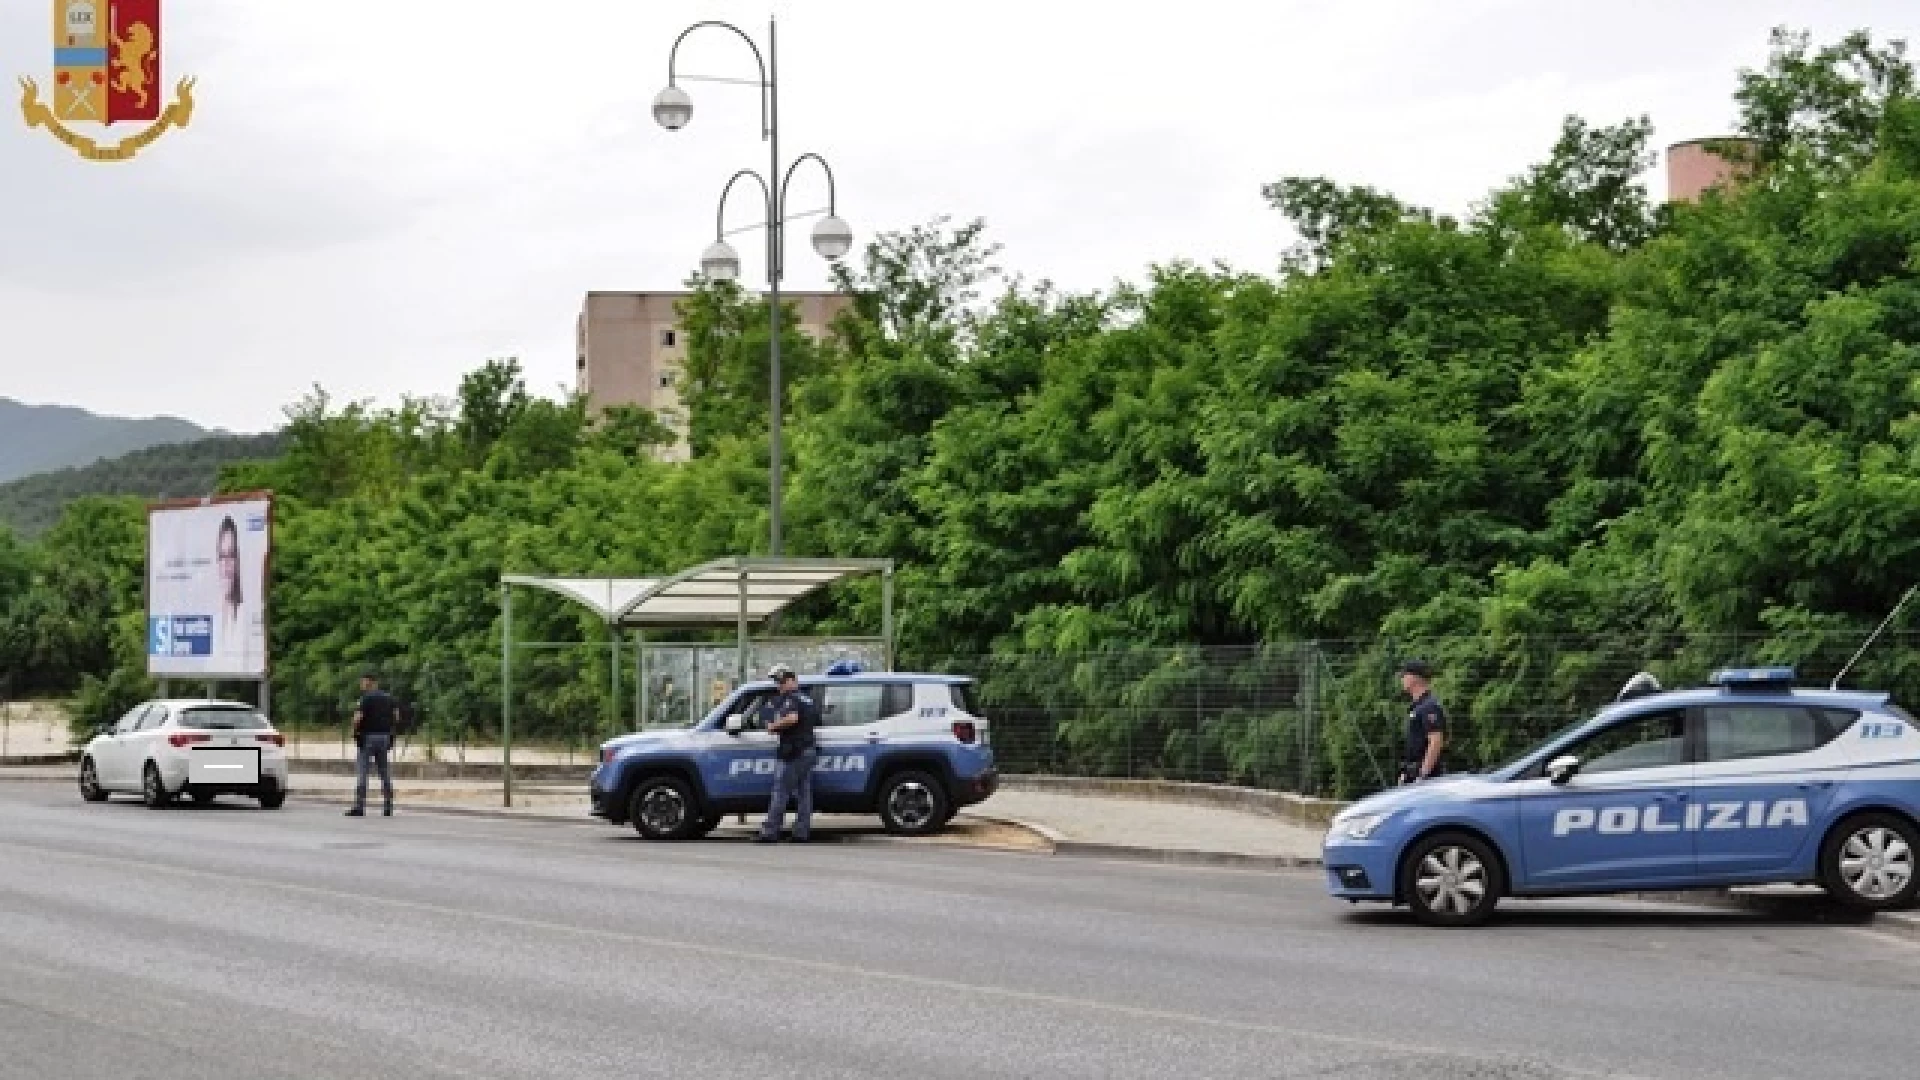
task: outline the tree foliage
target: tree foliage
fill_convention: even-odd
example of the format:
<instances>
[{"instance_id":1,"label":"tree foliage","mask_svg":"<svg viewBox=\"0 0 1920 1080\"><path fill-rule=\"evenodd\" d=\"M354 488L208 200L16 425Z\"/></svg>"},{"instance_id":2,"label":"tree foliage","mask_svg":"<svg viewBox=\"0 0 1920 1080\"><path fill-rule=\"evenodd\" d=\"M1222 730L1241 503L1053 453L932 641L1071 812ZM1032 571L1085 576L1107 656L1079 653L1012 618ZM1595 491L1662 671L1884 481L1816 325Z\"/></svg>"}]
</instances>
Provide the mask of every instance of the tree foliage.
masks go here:
<instances>
[{"instance_id":1,"label":"tree foliage","mask_svg":"<svg viewBox=\"0 0 1920 1080\"><path fill-rule=\"evenodd\" d=\"M1264 191L1304 241L1273 276L1168 264L1140 284L1080 295L1004 278L981 223L947 221L877 239L839 278L854 307L821 342L782 326L792 553L899 559L904 655L925 665L995 662L994 694L1077 694L1090 705L1059 730L1060 745L1091 763L1148 744L1248 763L1294 704L1247 693L1215 708L1247 717L1234 736L1120 720L1192 691L1196 656L1235 649L1298 674L1292 641L1355 641L1326 699L1366 723L1327 731L1322 751L1342 789L1364 783L1393 658L1416 647L1441 663L1471 760L1504 753L1528 726L1587 706L1617 669L1783 656L1828 661L1831 645L1874 624L1920 568L1920 115L1901 48L1854 35L1827 49L1783 32L1765 69L1739 76L1741 125L1768 149L1754 180L1696 206L1653 208L1639 179L1648 164L1646 118L1600 127L1569 117L1542 159L1458 220L1331 178L1283 178ZM486 717L497 711L500 573L652 573L764 549L767 458L766 306L728 285L709 285L685 302L693 461L667 466L647 453L665 434L653 417L631 411L600 417L528 393L512 361L485 364L448 401L337 405L320 389L290 409L283 455L231 470L226 483L280 492L272 636L286 701L324 700L342 666L404 656L438 671L438 708ZM101 698L138 669L140 539L136 505L84 501L32 548L0 538L0 658L44 692L73 692L90 675ZM604 650L524 660L535 729L593 715L609 674ZM557 601L529 600L522 617L529 638L600 642L601 627ZM807 607L800 624L829 630L876 623L877 590L855 588ZM1705 655L1702 635L1741 635L1747 656ZM1099 668L1084 657L1157 646L1151 659ZM1915 691L1920 674L1894 656L1876 674Z\"/></svg>"}]
</instances>

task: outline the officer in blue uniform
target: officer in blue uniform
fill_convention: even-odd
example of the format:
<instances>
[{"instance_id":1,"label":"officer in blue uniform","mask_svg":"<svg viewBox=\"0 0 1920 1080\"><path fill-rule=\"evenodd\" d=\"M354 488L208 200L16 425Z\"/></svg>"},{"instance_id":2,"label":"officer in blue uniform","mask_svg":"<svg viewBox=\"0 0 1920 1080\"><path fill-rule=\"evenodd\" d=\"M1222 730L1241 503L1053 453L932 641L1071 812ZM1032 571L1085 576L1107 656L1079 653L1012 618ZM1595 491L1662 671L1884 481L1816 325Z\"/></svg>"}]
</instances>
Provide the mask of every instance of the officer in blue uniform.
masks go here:
<instances>
[{"instance_id":1,"label":"officer in blue uniform","mask_svg":"<svg viewBox=\"0 0 1920 1080\"><path fill-rule=\"evenodd\" d=\"M767 816L755 838L755 842L770 843L779 839L789 799L797 802L792 840L802 843L809 842L813 807L812 774L819 757L814 731L820 723L819 711L812 699L800 691L796 675L790 667L780 663L768 673L778 688L760 707L761 725L780 736L774 785Z\"/></svg>"},{"instance_id":2,"label":"officer in blue uniform","mask_svg":"<svg viewBox=\"0 0 1920 1080\"><path fill-rule=\"evenodd\" d=\"M1444 771L1444 753L1446 738L1446 713L1434 695L1431 686L1432 671L1429 665L1419 660L1410 660L1400 665L1398 671L1402 687L1412 700L1407 719L1406 738L1398 780L1400 784L1413 783L1439 775Z\"/></svg>"}]
</instances>

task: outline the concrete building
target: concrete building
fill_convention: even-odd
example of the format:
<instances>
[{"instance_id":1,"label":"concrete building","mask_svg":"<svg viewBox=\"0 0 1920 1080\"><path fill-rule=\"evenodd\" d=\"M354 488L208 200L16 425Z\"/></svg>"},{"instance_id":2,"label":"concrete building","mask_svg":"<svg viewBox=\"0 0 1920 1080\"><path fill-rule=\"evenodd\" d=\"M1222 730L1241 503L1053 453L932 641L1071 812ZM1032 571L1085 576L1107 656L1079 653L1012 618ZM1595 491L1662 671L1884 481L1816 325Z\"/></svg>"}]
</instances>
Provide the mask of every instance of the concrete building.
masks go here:
<instances>
[{"instance_id":1,"label":"concrete building","mask_svg":"<svg viewBox=\"0 0 1920 1080\"><path fill-rule=\"evenodd\" d=\"M1750 140L1736 138L1690 140L1674 144L1667 149L1668 202L1697 202L1707 190L1731 186L1751 171L1750 156L1757 148ZM1715 152L1722 149L1729 157ZM1742 154L1749 155L1747 160L1741 160Z\"/></svg>"},{"instance_id":2,"label":"concrete building","mask_svg":"<svg viewBox=\"0 0 1920 1080\"><path fill-rule=\"evenodd\" d=\"M685 291L645 292L593 292L587 294L576 324L576 390L586 398L590 412L621 404L649 408L680 435L675 445L661 449L659 456L666 460L685 461L691 452L687 443L688 419L681 397L686 352L676 305L691 294ZM853 302L849 295L831 292L782 292L783 303L798 314L798 328L818 340L825 335L834 317Z\"/></svg>"}]
</instances>

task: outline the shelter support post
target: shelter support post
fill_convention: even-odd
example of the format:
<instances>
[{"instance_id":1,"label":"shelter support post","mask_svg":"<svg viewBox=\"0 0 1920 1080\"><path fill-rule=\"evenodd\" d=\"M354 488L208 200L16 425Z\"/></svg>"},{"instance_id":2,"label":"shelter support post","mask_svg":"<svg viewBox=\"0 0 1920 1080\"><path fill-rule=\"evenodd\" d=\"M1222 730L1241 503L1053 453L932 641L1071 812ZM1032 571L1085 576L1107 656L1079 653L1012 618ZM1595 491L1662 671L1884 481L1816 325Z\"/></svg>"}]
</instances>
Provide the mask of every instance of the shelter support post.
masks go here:
<instances>
[{"instance_id":1,"label":"shelter support post","mask_svg":"<svg viewBox=\"0 0 1920 1080\"><path fill-rule=\"evenodd\" d=\"M645 729L650 693L646 676L646 651L645 632L641 630L634 630L633 651L635 662L636 708L634 719L634 731Z\"/></svg>"},{"instance_id":2,"label":"shelter support post","mask_svg":"<svg viewBox=\"0 0 1920 1080\"><path fill-rule=\"evenodd\" d=\"M749 571L743 566L738 573L737 660L737 684L742 685L747 683L750 660L749 656L748 587Z\"/></svg>"},{"instance_id":3,"label":"shelter support post","mask_svg":"<svg viewBox=\"0 0 1920 1080\"><path fill-rule=\"evenodd\" d=\"M891 561L882 571L882 605L883 669L890 672L895 669L894 584L894 573Z\"/></svg>"},{"instance_id":4,"label":"shelter support post","mask_svg":"<svg viewBox=\"0 0 1920 1080\"><path fill-rule=\"evenodd\" d=\"M502 583L502 625L503 659L501 682L501 708L503 767L502 771L503 789L503 806L512 808L512 767L511 758L512 736L512 698L511 675L513 659L512 632L512 599L511 584Z\"/></svg>"},{"instance_id":5,"label":"shelter support post","mask_svg":"<svg viewBox=\"0 0 1920 1080\"><path fill-rule=\"evenodd\" d=\"M610 699L608 716L609 720L609 738L617 735L620 715L620 670L619 663L620 629L617 623L608 624L610 656ZM597 739L595 743L597 757Z\"/></svg>"}]
</instances>

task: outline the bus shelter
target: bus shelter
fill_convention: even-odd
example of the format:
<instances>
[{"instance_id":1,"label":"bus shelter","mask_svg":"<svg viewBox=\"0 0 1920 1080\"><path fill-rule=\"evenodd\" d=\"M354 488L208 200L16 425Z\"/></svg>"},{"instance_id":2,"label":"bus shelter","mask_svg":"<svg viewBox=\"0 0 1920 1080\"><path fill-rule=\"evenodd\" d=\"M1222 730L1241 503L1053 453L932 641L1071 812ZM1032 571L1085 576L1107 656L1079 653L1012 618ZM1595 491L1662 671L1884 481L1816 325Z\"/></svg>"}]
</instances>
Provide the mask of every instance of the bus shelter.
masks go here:
<instances>
[{"instance_id":1,"label":"bus shelter","mask_svg":"<svg viewBox=\"0 0 1920 1080\"><path fill-rule=\"evenodd\" d=\"M882 625L877 643L881 669L892 670L894 656L893 561L889 559L740 558L717 559L667 577L592 577L506 574L500 577L503 651L501 698L503 762L503 800L512 806L512 672L516 643L513 632L513 600L515 588L532 588L564 597L591 610L609 630L611 711L616 724L621 711L620 651L623 634L634 634L636 726L645 726L649 710L647 671L650 651L700 649L684 642L648 642L650 632L733 630L733 686L750 679L758 647L797 657L833 643L827 639L754 637L793 603L845 579L877 574L882 577ZM696 690L694 676L684 685L690 694Z\"/></svg>"}]
</instances>

